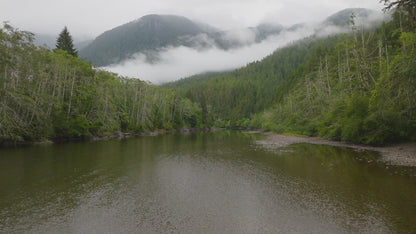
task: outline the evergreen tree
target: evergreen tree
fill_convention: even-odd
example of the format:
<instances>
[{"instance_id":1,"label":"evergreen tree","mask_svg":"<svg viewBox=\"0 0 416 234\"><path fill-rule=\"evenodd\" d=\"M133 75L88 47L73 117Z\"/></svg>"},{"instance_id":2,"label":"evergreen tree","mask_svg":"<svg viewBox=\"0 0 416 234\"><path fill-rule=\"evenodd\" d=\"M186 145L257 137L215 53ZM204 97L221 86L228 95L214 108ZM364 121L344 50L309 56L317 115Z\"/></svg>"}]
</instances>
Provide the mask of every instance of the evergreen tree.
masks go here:
<instances>
[{"instance_id":1,"label":"evergreen tree","mask_svg":"<svg viewBox=\"0 0 416 234\"><path fill-rule=\"evenodd\" d=\"M79 56L77 51L74 47L72 38L68 31L66 25L59 35L58 40L57 38L56 49L54 50L64 50L68 52L71 55L75 57Z\"/></svg>"}]
</instances>

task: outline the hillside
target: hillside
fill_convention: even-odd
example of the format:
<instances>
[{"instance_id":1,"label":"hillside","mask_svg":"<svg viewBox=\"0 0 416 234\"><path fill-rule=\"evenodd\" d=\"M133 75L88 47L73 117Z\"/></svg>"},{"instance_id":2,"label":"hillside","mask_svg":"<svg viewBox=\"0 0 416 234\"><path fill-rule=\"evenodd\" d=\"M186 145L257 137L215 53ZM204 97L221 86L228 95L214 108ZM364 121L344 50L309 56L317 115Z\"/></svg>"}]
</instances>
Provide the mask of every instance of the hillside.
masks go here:
<instances>
[{"instance_id":1,"label":"hillside","mask_svg":"<svg viewBox=\"0 0 416 234\"><path fill-rule=\"evenodd\" d=\"M169 47L174 47L183 46L200 50L214 48L218 48L222 50L227 50L239 48L262 42L272 36L280 35L282 32L295 31L306 25L300 24L287 28L275 22L263 23L254 27L226 30L228 31L220 31L206 24L192 21L182 16L168 15L147 15L139 19L112 29L100 35L91 43L79 51L80 56L96 66L106 66L114 64L118 64L129 59L133 59L136 53L144 54L148 63L157 63L159 59L158 53ZM350 17L353 12L358 20L368 19L374 12L370 10L361 8L353 8L341 11L331 16L319 25L316 30L324 31L328 25L343 26L348 25L352 19Z\"/></svg>"},{"instance_id":2,"label":"hillside","mask_svg":"<svg viewBox=\"0 0 416 234\"><path fill-rule=\"evenodd\" d=\"M242 120L251 118L254 113L258 113L270 107L284 98L290 91L297 82L299 73L309 68L318 54L332 47L342 39L342 35L325 40L320 40L315 37L304 39L284 48L278 50L261 61L254 62L249 64L245 67L232 72L222 73L210 73L198 75L162 85L162 87L175 90L178 94L190 99L190 100L206 105L205 109L212 109L211 121L230 121L232 125Z\"/></svg>"},{"instance_id":3,"label":"hillside","mask_svg":"<svg viewBox=\"0 0 416 234\"><path fill-rule=\"evenodd\" d=\"M238 126L250 126L282 133L287 132L368 144L381 144L406 140L416 139L416 100L413 96L416 91L416 37L414 25L407 23L400 19L400 14L396 13L393 20L375 29L371 28L363 31L352 27L350 33L327 37L322 39L312 37L295 43L274 53L265 59L230 73L185 79L165 86L175 90L178 94L200 103L205 123L223 127ZM200 79L200 82L193 82L193 79Z\"/></svg>"},{"instance_id":4,"label":"hillside","mask_svg":"<svg viewBox=\"0 0 416 234\"><path fill-rule=\"evenodd\" d=\"M148 15L139 19L112 29L100 35L90 44L80 51L80 56L91 62L97 66L103 66L119 62L129 58L136 53L168 46L176 46L180 44L180 39L187 36L192 36L213 31L209 27L195 23L185 17L170 15Z\"/></svg>"},{"instance_id":5,"label":"hillside","mask_svg":"<svg viewBox=\"0 0 416 234\"><path fill-rule=\"evenodd\" d=\"M261 24L255 27L236 29L225 31L220 31L206 24L192 21L182 16L168 15L148 15L139 19L112 29L100 35L91 43L83 48L79 52L80 56L96 66L106 66L112 64L116 64L131 58L137 53L142 53L146 55L149 63L157 61L157 52L167 47L172 47L183 46L200 49L206 49L214 47L226 50L245 46L260 42L272 35L276 35L283 31L284 27L278 24L266 23Z\"/></svg>"}]
</instances>

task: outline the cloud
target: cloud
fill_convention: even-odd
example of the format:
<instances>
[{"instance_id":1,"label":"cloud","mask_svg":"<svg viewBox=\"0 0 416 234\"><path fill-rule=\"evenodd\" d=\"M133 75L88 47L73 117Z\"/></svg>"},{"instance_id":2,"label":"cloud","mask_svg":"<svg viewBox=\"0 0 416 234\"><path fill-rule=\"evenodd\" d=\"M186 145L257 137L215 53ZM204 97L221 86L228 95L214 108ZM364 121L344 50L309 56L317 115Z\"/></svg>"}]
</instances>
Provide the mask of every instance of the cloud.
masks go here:
<instances>
[{"instance_id":1,"label":"cloud","mask_svg":"<svg viewBox=\"0 0 416 234\"><path fill-rule=\"evenodd\" d=\"M168 47L158 53L159 62L152 64L148 63L145 55L141 53L135 55L133 59L128 60L122 63L102 68L117 73L123 76L138 78L142 80L149 81L155 84L160 84L166 82L175 80L197 74L210 71L222 71L234 69L244 66L249 63L255 61L260 60L270 54L277 49L297 40L313 34L315 30L311 27L306 27L295 31L286 31L277 36L273 36L260 43L250 45L235 49L223 50L216 47L212 47L208 49L196 49L182 46L178 47ZM247 39L247 35L243 33L243 40ZM238 33L232 36L233 40Z\"/></svg>"},{"instance_id":2,"label":"cloud","mask_svg":"<svg viewBox=\"0 0 416 234\"><path fill-rule=\"evenodd\" d=\"M248 29L235 30L225 33L221 39L227 39L232 43L238 42L246 46L225 50L217 47L212 39L205 34L199 35L193 38L195 47L194 48L182 46L178 47L170 47L157 51L135 54L134 58L121 63L102 68L111 71L127 77L136 78L158 84L176 80L205 72L230 70L242 67L251 62L260 60L269 55L277 49L286 46L290 43L312 35L319 37L325 37L334 34L351 32L352 28L349 25L342 27L332 25L312 24L306 24L294 30L284 30L280 34L271 36L259 43L255 43L255 31ZM366 19L357 19L356 26L367 28L388 19L388 16L377 12ZM148 58L149 54L158 58L157 62L150 63Z\"/></svg>"},{"instance_id":3,"label":"cloud","mask_svg":"<svg viewBox=\"0 0 416 234\"><path fill-rule=\"evenodd\" d=\"M250 44L254 43L256 38L256 34L255 31L248 28L245 28L241 29L227 31L225 32L222 39L232 42L236 42L240 44Z\"/></svg>"}]
</instances>

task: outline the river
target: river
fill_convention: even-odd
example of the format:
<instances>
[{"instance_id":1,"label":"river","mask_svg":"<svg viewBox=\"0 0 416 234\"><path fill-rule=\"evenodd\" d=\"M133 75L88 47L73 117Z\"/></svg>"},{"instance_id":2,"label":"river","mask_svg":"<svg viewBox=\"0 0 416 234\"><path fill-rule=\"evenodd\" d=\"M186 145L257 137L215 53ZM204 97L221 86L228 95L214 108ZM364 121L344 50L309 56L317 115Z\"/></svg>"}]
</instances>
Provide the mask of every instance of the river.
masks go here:
<instances>
[{"instance_id":1,"label":"river","mask_svg":"<svg viewBox=\"0 0 416 234\"><path fill-rule=\"evenodd\" d=\"M205 133L179 134L137 137L127 139L90 142L76 142L50 145L0 149L0 233L393 233L416 232L416 172L414 168L388 166L377 162L378 154L366 151L358 152L350 149L323 145L298 144L276 151L263 148L255 142L265 137L260 134L247 134L237 131L216 131Z\"/></svg>"}]
</instances>

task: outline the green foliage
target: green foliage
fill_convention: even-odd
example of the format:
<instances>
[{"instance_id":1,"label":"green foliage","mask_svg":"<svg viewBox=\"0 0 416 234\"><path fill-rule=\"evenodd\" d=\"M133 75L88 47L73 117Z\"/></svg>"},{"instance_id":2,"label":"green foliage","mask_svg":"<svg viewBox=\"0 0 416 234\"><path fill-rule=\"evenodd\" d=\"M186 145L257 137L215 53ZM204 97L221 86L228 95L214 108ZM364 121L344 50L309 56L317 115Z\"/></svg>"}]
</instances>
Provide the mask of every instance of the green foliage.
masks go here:
<instances>
[{"instance_id":1,"label":"green foliage","mask_svg":"<svg viewBox=\"0 0 416 234\"><path fill-rule=\"evenodd\" d=\"M67 27L64 27L64 28L62 31L59 35L57 39L56 45L56 49L54 50L61 50L65 51L69 54L75 57L79 56L78 55L78 53L73 44L73 40L68 30L67 31Z\"/></svg>"},{"instance_id":2,"label":"green foliage","mask_svg":"<svg viewBox=\"0 0 416 234\"><path fill-rule=\"evenodd\" d=\"M47 138L85 138L120 132L140 132L162 128L170 129L174 127L201 126L202 118L195 118L189 121L189 116L201 116L201 108L188 100L178 97L171 91L165 90L136 79L123 78L108 72L93 69L90 64L82 61L62 50L57 50L55 53L47 49L34 47L32 43L32 34L17 30L6 24L0 31L0 51L2 55L0 63L0 141L35 141Z\"/></svg>"},{"instance_id":3,"label":"green foliage","mask_svg":"<svg viewBox=\"0 0 416 234\"><path fill-rule=\"evenodd\" d=\"M361 32L355 32L351 35L344 35L341 42L322 53L318 53L307 62L314 65L309 72L301 74L298 85L290 91L282 101L278 102L275 108L263 114L263 122L262 126L274 131L285 132L285 131L325 137L339 140L370 144L380 144L415 139L416 132L415 123L415 116L416 100L413 96L416 92L416 68L415 34L411 32L403 32L397 31L397 14L394 20L384 25L375 31ZM335 40L331 37L326 40ZM402 30L406 28L403 24Z\"/></svg>"},{"instance_id":4,"label":"green foliage","mask_svg":"<svg viewBox=\"0 0 416 234\"><path fill-rule=\"evenodd\" d=\"M207 74L185 79L165 86L211 110L210 114L214 116L216 126L222 127L249 126L282 133L290 133L325 137L338 140L369 144L379 144L416 139L416 100L413 96L416 92L416 38L410 22L403 20L403 14L398 11L393 16L393 20L374 30L358 30L355 26L350 34L343 34L321 39L309 38L279 50L260 62L256 62L233 72L218 74Z\"/></svg>"},{"instance_id":5,"label":"green foliage","mask_svg":"<svg viewBox=\"0 0 416 234\"><path fill-rule=\"evenodd\" d=\"M389 64L389 71L382 75L378 81L372 95L370 102L370 107L371 115L368 119L368 125L370 125L376 142L380 143L384 141L391 141L396 138L401 139L416 139L416 128L415 124L416 118L416 102L414 95L416 92L416 48L416 33L403 32L399 39L402 45L398 52Z\"/></svg>"},{"instance_id":6,"label":"green foliage","mask_svg":"<svg viewBox=\"0 0 416 234\"><path fill-rule=\"evenodd\" d=\"M141 132L163 128L167 129L187 127L200 128L213 126L222 127L255 127L282 133L317 136L346 141L369 144L379 144L416 139L416 43L416 34L409 21L403 21L399 13L395 13L391 21L374 30L358 30L354 27L351 33L322 38L308 38L276 51L262 61L252 63L243 68L230 72L205 74L165 85L164 89L136 79L123 78L111 73L93 69L90 64L83 62L63 51L52 52L46 49L32 46L30 33L18 31L7 25L0 31L0 141L9 140L13 141L38 140L43 138L72 137L84 138L93 135L103 135L120 131Z\"/></svg>"},{"instance_id":7,"label":"green foliage","mask_svg":"<svg viewBox=\"0 0 416 234\"><path fill-rule=\"evenodd\" d=\"M163 87L172 89L180 95L200 104L204 115L203 123L210 125L215 120L231 121L231 125L242 125L237 121L247 118L251 118L253 114L263 111L282 99L297 82L298 77L309 70L316 62L312 60L307 63L305 62L310 58L323 53L340 39L319 41L315 38L309 38L300 42L295 43L288 47L280 49L260 62L253 62L245 67L232 72L224 73L209 73L188 78L164 85Z\"/></svg>"}]
</instances>

